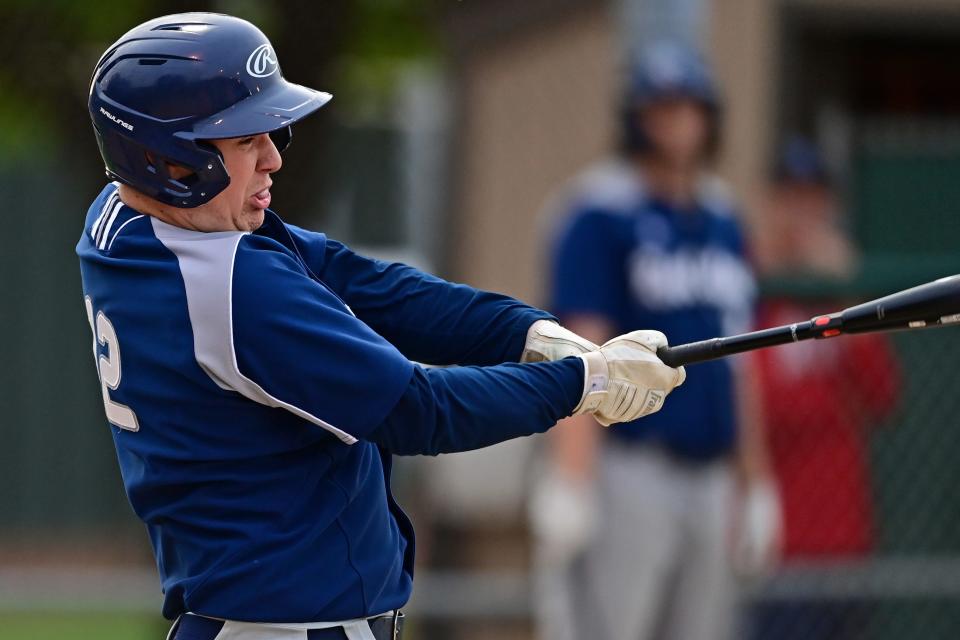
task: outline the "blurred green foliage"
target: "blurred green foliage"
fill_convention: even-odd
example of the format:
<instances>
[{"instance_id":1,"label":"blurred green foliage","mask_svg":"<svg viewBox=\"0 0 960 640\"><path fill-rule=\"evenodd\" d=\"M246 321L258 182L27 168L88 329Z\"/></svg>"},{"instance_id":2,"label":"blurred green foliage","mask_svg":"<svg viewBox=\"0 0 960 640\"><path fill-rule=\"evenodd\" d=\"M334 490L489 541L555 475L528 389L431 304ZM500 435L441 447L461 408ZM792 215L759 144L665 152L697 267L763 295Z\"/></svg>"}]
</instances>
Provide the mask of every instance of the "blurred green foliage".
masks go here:
<instances>
[{"instance_id":1,"label":"blurred green foliage","mask_svg":"<svg viewBox=\"0 0 960 640\"><path fill-rule=\"evenodd\" d=\"M13 82L0 75L0 128L4 133L0 140L0 171L12 164L32 156L52 154L55 148L56 138L48 123L54 119L47 109L34 107L30 100L17 89Z\"/></svg>"},{"instance_id":2,"label":"blurred green foliage","mask_svg":"<svg viewBox=\"0 0 960 640\"><path fill-rule=\"evenodd\" d=\"M345 40L338 66L337 83L338 98L356 115L357 109L379 116L388 107L399 79L398 72L413 61L424 62L437 62L439 47L439 36L434 19L438 4L430 0L356 0L354 21Z\"/></svg>"},{"instance_id":3,"label":"blurred green foliage","mask_svg":"<svg viewBox=\"0 0 960 640\"><path fill-rule=\"evenodd\" d=\"M281 55L285 74L299 82L333 89L344 111L355 111L360 103L382 103L393 91L398 68L414 59L432 58L437 49L435 22L437 0L343 0L272 2L265 0L209 0L197 2L178 0L89 0L80 3L67 0L1 0L0 5L0 54L3 60L0 75L0 169L15 163L34 162L57 153L58 148L73 146L69 142L81 134L88 147L91 139L84 109L90 73L98 57L111 42L138 23L160 15L189 10L206 10L238 15L254 22L270 36Z\"/></svg>"},{"instance_id":4,"label":"blurred green foliage","mask_svg":"<svg viewBox=\"0 0 960 640\"><path fill-rule=\"evenodd\" d=\"M164 637L170 624L156 616L132 613L90 612L26 612L24 613L0 613L0 640L151 640Z\"/></svg>"},{"instance_id":5,"label":"blurred green foliage","mask_svg":"<svg viewBox=\"0 0 960 640\"><path fill-rule=\"evenodd\" d=\"M0 54L4 63L0 69L0 127L5 133L0 139L0 168L16 163L35 162L57 152L58 143L82 120L68 106L81 102L85 96L90 70L99 53L100 43L109 41L128 29L148 7L145 0L116 1L92 0L83 3L57 0L39 3L28 0L4 0L0 5Z\"/></svg>"}]
</instances>

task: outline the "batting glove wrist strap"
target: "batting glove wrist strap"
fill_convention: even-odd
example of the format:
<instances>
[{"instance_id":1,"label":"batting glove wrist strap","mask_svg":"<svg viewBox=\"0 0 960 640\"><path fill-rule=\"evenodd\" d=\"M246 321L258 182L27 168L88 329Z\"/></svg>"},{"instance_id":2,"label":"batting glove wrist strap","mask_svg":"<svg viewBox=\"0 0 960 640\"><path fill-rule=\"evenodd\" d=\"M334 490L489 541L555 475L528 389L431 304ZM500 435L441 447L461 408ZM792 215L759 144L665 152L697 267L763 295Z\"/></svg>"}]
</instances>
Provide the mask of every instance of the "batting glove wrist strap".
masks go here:
<instances>
[{"instance_id":1,"label":"batting glove wrist strap","mask_svg":"<svg viewBox=\"0 0 960 640\"><path fill-rule=\"evenodd\" d=\"M574 411L575 415L596 412L606 398L609 384L609 370L606 359L600 351L593 351L579 356L584 362L584 391L580 402Z\"/></svg>"}]
</instances>

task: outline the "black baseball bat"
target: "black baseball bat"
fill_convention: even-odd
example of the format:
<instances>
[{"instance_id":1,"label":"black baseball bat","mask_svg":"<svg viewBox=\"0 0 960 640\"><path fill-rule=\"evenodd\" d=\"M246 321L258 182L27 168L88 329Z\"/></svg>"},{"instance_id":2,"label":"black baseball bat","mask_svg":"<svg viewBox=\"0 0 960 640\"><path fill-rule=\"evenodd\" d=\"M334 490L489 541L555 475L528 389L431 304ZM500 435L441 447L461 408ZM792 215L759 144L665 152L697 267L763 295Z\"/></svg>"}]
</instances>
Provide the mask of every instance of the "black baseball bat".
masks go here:
<instances>
[{"instance_id":1,"label":"black baseball bat","mask_svg":"<svg viewBox=\"0 0 960 640\"><path fill-rule=\"evenodd\" d=\"M697 363L757 349L811 339L831 338L841 335L907 329L915 329L960 323L960 275L954 275L908 289L831 314L818 316L807 321L726 337L721 337L657 349L657 355L662 361L672 367Z\"/></svg>"}]
</instances>

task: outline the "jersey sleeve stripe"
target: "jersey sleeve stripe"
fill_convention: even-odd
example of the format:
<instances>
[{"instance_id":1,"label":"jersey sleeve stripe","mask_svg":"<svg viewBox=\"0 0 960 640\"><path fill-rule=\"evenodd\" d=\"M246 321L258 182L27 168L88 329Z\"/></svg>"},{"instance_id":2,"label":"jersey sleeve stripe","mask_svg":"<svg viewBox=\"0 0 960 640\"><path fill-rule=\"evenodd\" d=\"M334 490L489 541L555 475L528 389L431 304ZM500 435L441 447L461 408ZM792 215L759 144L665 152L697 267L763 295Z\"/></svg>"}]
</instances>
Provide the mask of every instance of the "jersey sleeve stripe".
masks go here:
<instances>
[{"instance_id":1,"label":"jersey sleeve stripe","mask_svg":"<svg viewBox=\"0 0 960 640\"><path fill-rule=\"evenodd\" d=\"M219 387L239 394L262 405L284 409L299 417L325 429L347 444L357 443L356 438L307 411L273 396L239 370L234 341L233 316L233 273L238 248L246 232L225 232L199 233L177 228L150 217L155 235L177 258L185 288L189 318L194 337L194 353L197 363Z\"/></svg>"},{"instance_id":2,"label":"jersey sleeve stripe","mask_svg":"<svg viewBox=\"0 0 960 640\"><path fill-rule=\"evenodd\" d=\"M107 238L120 210L123 206L123 202L118 199L111 211L109 217L106 221L106 224L101 227L97 241L98 249L103 250L105 247Z\"/></svg>"},{"instance_id":3,"label":"jersey sleeve stripe","mask_svg":"<svg viewBox=\"0 0 960 640\"><path fill-rule=\"evenodd\" d=\"M91 237L95 243L96 242L98 232L105 218L117 201L118 197L118 192L114 191L108 198L102 208L100 213L91 229Z\"/></svg>"},{"instance_id":4,"label":"jersey sleeve stripe","mask_svg":"<svg viewBox=\"0 0 960 640\"><path fill-rule=\"evenodd\" d=\"M348 445L358 442L356 438L302 409L279 399L266 392L260 385L242 374L239 369L234 342L233 319L233 274L237 250L244 234L240 234L234 244L230 259L227 312L228 314L230 351L232 370L243 382L243 390L235 389L249 398L267 406L280 407L331 432Z\"/></svg>"},{"instance_id":5,"label":"jersey sleeve stripe","mask_svg":"<svg viewBox=\"0 0 960 640\"><path fill-rule=\"evenodd\" d=\"M132 217L125 221L117 230L113 235L106 247L107 251L111 249L113 243L120 234L124 227L128 225L131 221L132 222L145 216L141 214Z\"/></svg>"}]
</instances>

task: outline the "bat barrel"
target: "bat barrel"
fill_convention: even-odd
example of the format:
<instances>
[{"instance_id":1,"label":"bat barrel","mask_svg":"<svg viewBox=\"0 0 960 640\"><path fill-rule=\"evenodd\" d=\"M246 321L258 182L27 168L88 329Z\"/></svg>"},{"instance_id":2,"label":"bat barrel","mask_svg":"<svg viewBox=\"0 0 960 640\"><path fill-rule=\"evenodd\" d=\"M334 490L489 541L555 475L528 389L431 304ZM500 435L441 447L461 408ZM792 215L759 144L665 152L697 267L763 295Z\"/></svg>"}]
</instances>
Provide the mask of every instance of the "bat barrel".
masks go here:
<instances>
[{"instance_id":1,"label":"bat barrel","mask_svg":"<svg viewBox=\"0 0 960 640\"><path fill-rule=\"evenodd\" d=\"M960 275L954 275L928 283L846 309L841 313L843 333L858 333L875 331L924 327L957 322L960 311Z\"/></svg>"}]
</instances>

